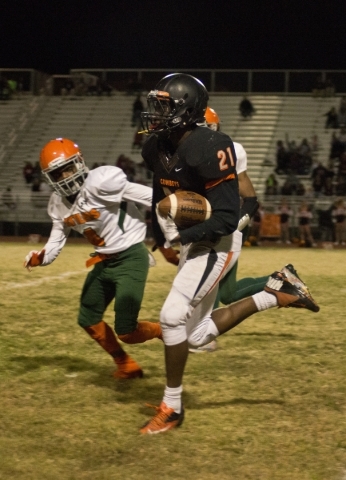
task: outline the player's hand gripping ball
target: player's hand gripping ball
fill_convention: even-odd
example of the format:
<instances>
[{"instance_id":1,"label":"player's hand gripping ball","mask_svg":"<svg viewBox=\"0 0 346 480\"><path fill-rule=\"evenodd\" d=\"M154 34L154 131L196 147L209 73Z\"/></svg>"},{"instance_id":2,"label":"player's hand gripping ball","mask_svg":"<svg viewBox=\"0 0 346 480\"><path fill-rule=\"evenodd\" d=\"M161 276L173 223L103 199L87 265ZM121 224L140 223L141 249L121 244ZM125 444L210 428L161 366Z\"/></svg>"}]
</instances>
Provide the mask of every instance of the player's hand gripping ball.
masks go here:
<instances>
[{"instance_id":1,"label":"player's hand gripping ball","mask_svg":"<svg viewBox=\"0 0 346 480\"><path fill-rule=\"evenodd\" d=\"M210 218L212 211L209 201L203 196L191 191L176 191L175 193L166 197L158 203L158 211L161 216L165 218L170 216L178 228L184 229L195 225L201 223Z\"/></svg>"}]
</instances>

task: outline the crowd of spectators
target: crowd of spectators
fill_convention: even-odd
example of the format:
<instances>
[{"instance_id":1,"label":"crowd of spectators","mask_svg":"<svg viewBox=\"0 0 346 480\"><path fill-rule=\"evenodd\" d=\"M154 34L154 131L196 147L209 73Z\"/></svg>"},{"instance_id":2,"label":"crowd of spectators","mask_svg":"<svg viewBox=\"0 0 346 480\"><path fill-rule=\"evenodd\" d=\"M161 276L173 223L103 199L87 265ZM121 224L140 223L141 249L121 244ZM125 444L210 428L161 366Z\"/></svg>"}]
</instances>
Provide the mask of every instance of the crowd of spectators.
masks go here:
<instances>
[{"instance_id":1,"label":"crowd of spectators","mask_svg":"<svg viewBox=\"0 0 346 480\"><path fill-rule=\"evenodd\" d=\"M315 134L310 141L306 138L303 138L299 144L294 140L289 140L287 133L286 135L285 141L281 140L277 140L276 151L276 165L275 172L278 174L286 174L290 172L300 175L307 175L310 173L313 162L314 156L318 149L318 138Z\"/></svg>"},{"instance_id":2,"label":"crowd of spectators","mask_svg":"<svg viewBox=\"0 0 346 480\"><path fill-rule=\"evenodd\" d=\"M276 243L288 244L295 243L301 246L308 247L313 247L317 246L317 241L322 242L332 243L336 246L346 246L346 210L345 201L342 197L328 203L324 202L320 204L313 199L302 198L298 204L291 205L290 199L283 197L275 210L271 209L267 212L262 205L252 220L248 237L250 245L257 246L261 244L262 234L261 225L264 215L268 213L274 213L279 216L280 230L279 238ZM312 225L315 216L318 228L313 230Z\"/></svg>"}]
</instances>

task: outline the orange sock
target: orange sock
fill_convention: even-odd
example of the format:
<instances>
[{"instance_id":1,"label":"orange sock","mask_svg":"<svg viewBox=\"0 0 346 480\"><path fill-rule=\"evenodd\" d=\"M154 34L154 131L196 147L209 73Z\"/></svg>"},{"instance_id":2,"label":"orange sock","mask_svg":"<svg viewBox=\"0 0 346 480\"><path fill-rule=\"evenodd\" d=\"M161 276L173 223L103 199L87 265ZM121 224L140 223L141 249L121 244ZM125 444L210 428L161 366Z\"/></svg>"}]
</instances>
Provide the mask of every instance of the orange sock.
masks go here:
<instances>
[{"instance_id":1,"label":"orange sock","mask_svg":"<svg viewBox=\"0 0 346 480\"><path fill-rule=\"evenodd\" d=\"M119 339L128 344L133 344L142 343L146 341L154 338L158 338L162 340L162 332L160 324L146 321L142 321L137 324L137 329L130 333L122 335L118 335Z\"/></svg>"},{"instance_id":2,"label":"orange sock","mask_svg":"<svg viewBox=\"0 0 346 480\"><path fill-rule=\"evenodd\" d=\"M87 327L83 327L88 334L108 353L114 358L115 357L126 355L126 354L117 340L114 332L106 322L102 321L97 324Z\"/></svg>"}]
</instances>

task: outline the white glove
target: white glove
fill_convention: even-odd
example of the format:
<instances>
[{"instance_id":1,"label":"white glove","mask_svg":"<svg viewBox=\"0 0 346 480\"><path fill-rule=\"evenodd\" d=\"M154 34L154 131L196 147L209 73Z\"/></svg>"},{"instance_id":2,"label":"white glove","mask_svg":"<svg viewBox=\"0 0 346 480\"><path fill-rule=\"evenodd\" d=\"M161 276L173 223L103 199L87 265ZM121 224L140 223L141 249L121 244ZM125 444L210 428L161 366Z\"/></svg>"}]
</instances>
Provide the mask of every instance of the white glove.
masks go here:
<instances>
[{"instance_id":1,"label":"white glove","mask_svg":"<svg viewBox=\"0 0 346 480\"><path fill-rule=\"evenodd\" d=\"M28 255L25 257L24 266L30 272L32 268L41 265L43 261L45 253L45 249L44 249L40 251L30 251Z\"/></svg>"},{"instance_id":2,"label":"white glove","mask_svg":"<svg viewBox=\"0 0 346 480\"><path fill-rule=\"evenodd\" d=\"M174 243L174 241L179 235L178 229L176 225L172 219L169 215L165 218L160 215L158 211L158 208L156 206L156 213L158 222L163 233L166 239L169 243L170 244Z\"/></svg>"}]
</instances>

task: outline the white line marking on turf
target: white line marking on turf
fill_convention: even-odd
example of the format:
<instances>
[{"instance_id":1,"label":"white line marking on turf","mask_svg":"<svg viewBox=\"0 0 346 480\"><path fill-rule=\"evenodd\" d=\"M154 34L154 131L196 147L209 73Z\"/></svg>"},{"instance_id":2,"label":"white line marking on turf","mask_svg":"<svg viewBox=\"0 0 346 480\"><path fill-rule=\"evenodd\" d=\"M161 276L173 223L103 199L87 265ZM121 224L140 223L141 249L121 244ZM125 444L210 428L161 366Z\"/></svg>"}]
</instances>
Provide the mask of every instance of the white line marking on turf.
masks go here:
<instances>
[{"instance_id":1,"label":"white line marking on turf","mask_svg":"<svg viewBox=\"0 0 346 480\"><path fill-rule=\"evenodd\" d=\"M7 290L19 288L30 287L35 287L40 285L44 283L49 283L53 281L58 281L72 276L75 275L85 274L87 270L78 270L80 271L66 272L64 273L56 276L52 276L38 279L38 280L31 282L30 281L22 283L8 282L5 284L0 286L2 290Z\"/></svg>"}]
</instances>

